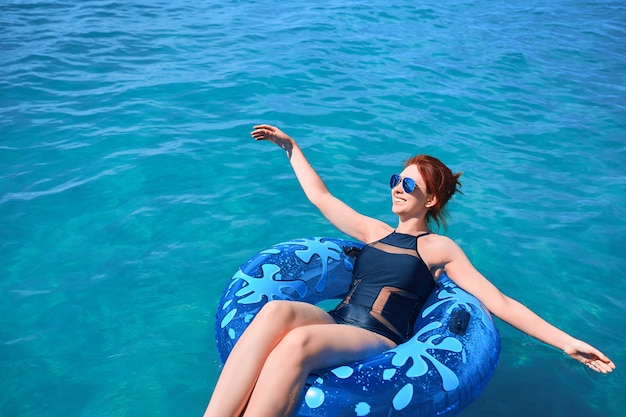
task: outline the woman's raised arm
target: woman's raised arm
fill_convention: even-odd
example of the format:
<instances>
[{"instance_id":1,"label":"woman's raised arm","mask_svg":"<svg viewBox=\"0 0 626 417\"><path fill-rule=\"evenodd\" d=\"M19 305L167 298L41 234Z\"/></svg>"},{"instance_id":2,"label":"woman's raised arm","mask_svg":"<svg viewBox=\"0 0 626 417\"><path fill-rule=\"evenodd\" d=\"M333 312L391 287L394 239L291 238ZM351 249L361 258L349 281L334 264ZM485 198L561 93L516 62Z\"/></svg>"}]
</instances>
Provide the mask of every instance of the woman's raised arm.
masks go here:
<instances>
[{"instance_id":1,"label":"woman's raised arm","mask_svg":"<svg viewBox=\"0 0 626 417\"><path fill-rule=\"evenodd\" d=\"M318 208L323 215L336 227L343 232L363 242L370 242L381 238L393 230L390 226L381 221L361 214L356 211L330 193L323 181L307 160L296 141L279 129L270 125L265 124L254 126L251 136L256 140L268 140L286 151L290 162L298 180L309 201Z\"/></svg>"}]
</instances>

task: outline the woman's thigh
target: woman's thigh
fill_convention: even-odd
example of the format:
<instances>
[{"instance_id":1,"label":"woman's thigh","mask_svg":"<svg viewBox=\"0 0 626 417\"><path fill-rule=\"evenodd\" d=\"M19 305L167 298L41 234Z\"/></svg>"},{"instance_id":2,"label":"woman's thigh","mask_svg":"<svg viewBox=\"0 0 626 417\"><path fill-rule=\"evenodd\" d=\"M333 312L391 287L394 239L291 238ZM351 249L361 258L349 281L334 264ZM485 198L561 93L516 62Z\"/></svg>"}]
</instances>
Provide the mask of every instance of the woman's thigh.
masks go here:
<instances>
[{"instance_id":1,"label":"woman's thigh","mask_svg":"<svg viewBox=\"0 0 626 417\"><path fill-rule=\"evenodd\" d=\"M276 326L281 327L286 326L288 330L303 326L315 324L335 324L334 319L324 310L314 305L303 302L280 300L276 300L268 303L263 307L253 321L258 325L261 321L263 326Z\"/></svg>"},{"instance_id":2,"label":"woman's thigh","mask_svg":"<svg viewBox=\"0 0 626 417\"><path fill-rule=\"evenodd\" d=\"M396 346L394 342L385 337L370 331L352 325L337 324L333 323L327 324L312 324L296 328L289 333L278 348L285 351L295 361L306 361L309 371L336 366L360 360L379 354Z\"/></svg>"}]
</instances>

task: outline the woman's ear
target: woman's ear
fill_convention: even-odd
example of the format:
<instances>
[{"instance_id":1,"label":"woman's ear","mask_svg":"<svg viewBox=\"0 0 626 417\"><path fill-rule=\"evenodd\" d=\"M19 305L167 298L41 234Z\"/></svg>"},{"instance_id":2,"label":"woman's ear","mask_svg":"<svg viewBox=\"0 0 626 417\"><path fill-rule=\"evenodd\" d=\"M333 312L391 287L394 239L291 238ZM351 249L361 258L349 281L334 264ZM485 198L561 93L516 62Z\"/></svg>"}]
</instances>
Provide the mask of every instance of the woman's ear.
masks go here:
<instances>
[{"instance_id":1,"label":"woman's ear","mask_svg":"<svg viewBox=\"0 0 626 417\"><path fill-rule=\"evenodd\" d=\"M435 195L431 194L430 194L426 202L426 207L429 208L434 207L437 203L437 198Z\"/></svg>"}]
</instances>

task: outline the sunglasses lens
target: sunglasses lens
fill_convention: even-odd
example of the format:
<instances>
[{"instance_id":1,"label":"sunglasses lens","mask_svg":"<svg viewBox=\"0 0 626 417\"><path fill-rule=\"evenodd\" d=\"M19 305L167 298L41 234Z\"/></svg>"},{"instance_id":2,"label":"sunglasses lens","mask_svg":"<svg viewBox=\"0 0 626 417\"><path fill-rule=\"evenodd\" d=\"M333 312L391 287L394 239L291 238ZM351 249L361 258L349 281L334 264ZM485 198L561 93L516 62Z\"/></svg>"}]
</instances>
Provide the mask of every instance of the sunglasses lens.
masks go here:
<instances>
[{"instance_id":1,"label":"sunglasses lens","mask_svg":"<svg viewBox=\"0 0 626 417\"><path fill-rule=\"evenodd\" d=\"M416 187L414 180L410 178L404 178L402 182L403 188L405 192L410 194L411 193L415 190L415 185Z\"/></svg>"},{"instance_id":2,"label":"sunglasses lens","mask_svg":"<svg viewBox=\"0 0 626 417\"><path fill-rule=\"evenodd\" d=\"M399 175L395 174L391 176L390 181L390 188L392 188L396 187L401 180L401 178Z\"/></svg>"},{"instance_id":3,"label":"sunglasses lens","mask_svg":"<svg viewBox=\"0 0 626 417\"><path fill-rule=\"evenodd\" d=\"M411 193L415 190L416 186L415 182L413 179L409 178L402 178L399 174L395 174L391 176L390 181L390 186L392 189L396 187L400 182L402 182L402 186L405 192L407 193Z\"/></svg>"}]
</instances>

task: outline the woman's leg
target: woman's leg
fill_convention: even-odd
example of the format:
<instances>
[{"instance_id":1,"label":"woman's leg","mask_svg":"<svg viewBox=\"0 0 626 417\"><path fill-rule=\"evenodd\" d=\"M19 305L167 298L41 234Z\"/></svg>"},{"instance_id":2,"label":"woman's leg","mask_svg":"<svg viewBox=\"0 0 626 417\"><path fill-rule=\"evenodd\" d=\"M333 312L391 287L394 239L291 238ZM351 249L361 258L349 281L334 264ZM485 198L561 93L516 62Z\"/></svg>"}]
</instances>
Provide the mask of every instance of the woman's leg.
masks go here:
<instances>
[{"instance_id":1,"label":"woman's leg","mask_svg":"<svg viewBox=\"0 0 626 417\"><path fill-rule=\"evenodd\" d=\"M300 326L334 323L333 319L323 310L311 304L287 301L273 301L266 304L257 315L231 351L219 378L206 411L203 417L239 417L243 411L253 390L259 374L272 350L290 331Z\"/></svg>"},{"instance_id":2,"label":"woman's leg","mask_svg":"<svg viewBox=\"0 0 626 417\"><path fill-rule=\"evenodd\" d=\"M352 326L333 324L322 324L299 327L289 332L272 351L265 362L243 417L286 417L291 415L300 402L300 395L309 373L313 370L336 366L366 358L383 352L396 346L391 340L367 330Z\"/></svg>"}]
</instances>

